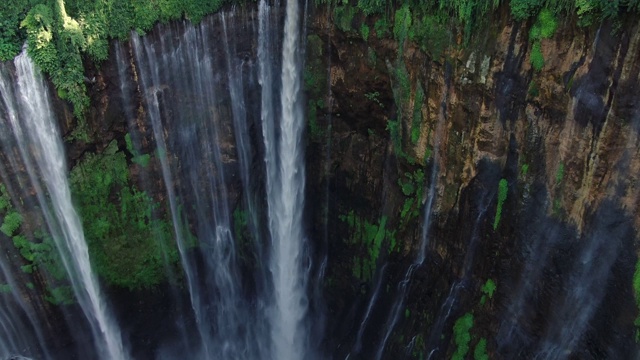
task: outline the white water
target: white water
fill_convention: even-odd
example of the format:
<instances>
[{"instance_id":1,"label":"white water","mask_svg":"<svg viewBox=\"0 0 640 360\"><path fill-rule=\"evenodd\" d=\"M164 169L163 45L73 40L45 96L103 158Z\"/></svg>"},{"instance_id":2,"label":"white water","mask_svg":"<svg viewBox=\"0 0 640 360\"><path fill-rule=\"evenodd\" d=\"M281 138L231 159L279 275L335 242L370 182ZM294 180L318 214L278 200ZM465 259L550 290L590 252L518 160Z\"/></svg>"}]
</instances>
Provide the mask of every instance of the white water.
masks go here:
<instances>
[{"instance_id":1,"label":"white water","mask_svg":"<svg viewBox=\"0 0 640 360\"><path fill-rule=\"evenodd\" d=\"M354 351L357 355L362 349L362 340L367 323L372 313L375 304L381 290L385 272L387 264L384 264L379 273L376 287L368 304L362 321L359 327L354 347Z\"/></svg>"},{"instance_id":2,"label":"white water","mask_svg":"<svg viewBox=\"0 0 640 360\"><path fill-rule=\"evenodd\" d=\"M188 283L192 314L195 319L200 346L199 350L190 356L197 358L254 359L267 352L267 330L263 322L262 305L253 306L245 296L238 264L236 242L231 231L231 209L228 196L225 156L223 146L230 142L226 128L226 119L232 118L235 125L233 156L239 160L244 190L248 189L250 145L240 146L238 139L245 138L247 115L243 105L242 72L236 69L237 64L228 43L215 41L210 34L220 20L225 31L234 31L235 21L225 25L225 17L234 18L237 14L222 13L206 20L197 27L187 25L184 33L168 27L162 32L159 49L152 41L134 36L132 42L140 79L146 90L148 112L152 125L154 138L159 149L159 157L181 260ZM200 251L196 252L190 248L184 217L188 213L195 217L194 227ZM221 104L231 104L230 109ZM187 107L182 101L190 102Z\"/></svg>"},{"instance_id":3,"label":"white water","mask_svg":"<svg viewBox=\"0 0 640 360\"><path fill-rule=\"evenodd\" d=\"M280 136L277 141L271 129L271 106L264 103L269 100L264 93L267 89L263 89L263 126L267 134L265 138L267 173L267 195L269 207L269 226L272 239L272 249L270 264L274 289L274 301L271 311L271 320L272 358L277 360L304 359L307 348L307 338L303 322L307 314L308 302L306 291L307 278L303 263L305 259L304 238L302 227L302 217L305 185L302 136L305 122L301 106L301 67L299 53L300 30L299 7L297 0L287 0L281 75L282 82L281 101ZM269 84L265 82L270 74L264 67L267 63L262 63L261 85ZM259 7L264 15L264 1ZM261 23L261 33L265 24ZM260 53L262 60L266 54Z\"/></svg>"},{"instance_id":4,"label":"white water","mask_svg":"<svg viewBox=\"0 0 640 360\"><path fill-rule=\"evenodd\" d=\"M38 197L42 210L51 208L51 212L45 210L45 216L70 279L77 299L91 325L100 356L105 359L124 359L129 358L124 348L119 330L108 309L91 267L87 245L84 236L81 221L72 204L68 181L66 159L55 119L49 103L47 90L41 76L24 51L15 60L17 79L15 94L18 108L9 119L22 157L33 184L39 184L38 176L41 176L50 198L50 203L45 197L44 192L38 185ZM11 85L3 83L3 88L7 89ZM8 92L2 91L4 98Z\"/></svg>"}]
</instances>

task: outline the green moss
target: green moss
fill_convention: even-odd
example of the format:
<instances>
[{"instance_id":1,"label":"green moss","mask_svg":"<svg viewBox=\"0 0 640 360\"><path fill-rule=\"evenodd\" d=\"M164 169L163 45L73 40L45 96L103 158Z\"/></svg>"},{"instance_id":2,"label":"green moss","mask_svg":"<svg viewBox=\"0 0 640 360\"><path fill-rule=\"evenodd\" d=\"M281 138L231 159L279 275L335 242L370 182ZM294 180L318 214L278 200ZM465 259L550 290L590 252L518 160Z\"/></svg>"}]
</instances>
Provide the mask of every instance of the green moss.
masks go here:
<instances>
[{"instance_id":1,"label":"green moss","mask_svg":"<svg viewBox=\"0 0 640 360\"><path fill-rule=\"evenodd\" d=\"M483 305L485 304L487 298L491 300L493 296L496 289L496 285L494 281L492 279L488 279L484 285L482 286L481 291L483 294L481 298L480 304Z\"/></svg>"},{"instance_id":2,"label":"green moss","mask_svg":"<svg viewBox=\"0 0 640 360\"><path fill-rule=\"evenodd\" d=\"M487 342L486 338L481 338L478 342L475 348L474 353L474 360L489 360L489 357L486 350Z\"/></svg>"},{"instance_id":3,"label":"green moss","mask_svg":"<svg viewBox=\"0 0 640 360\"><path fill-rule=\"evenodd\" d=\"M44 296L46 300L55 305L72 305L75 301L75 295L72 286L59 286L54 288L48 289L48 294Z\"/></svg>"},{"instance_id":4,"label":"green moss","mask_svg":"<svg viewBox=\"0 0 640 360\"><path fill-rule=\"evenodd\" d=\"M342 215L339 217L342 221L346 222L349 228L349 236L347 240L348 244L356 246L361 256L355 256L352 261L352 271L355 277L365 281L370 281L375 272L378 259L385 239L387 239L390 249L395 247L395 241L394 233L386 229L387 217L383 216L378 223L372 223L358 216L351 210L347 215Z\"/></svg>"},{"instance_id":5,"label":"green moss","mask_svg":"<svg viewBox=\"0 0 640 360\"><path fill-rule=\"evenodd\" d=\"M376 14L382 13L384 11L386 2L383 0L358 0L358 7L365 15L370 16Z\"/></svg>"},{"instance_id":6,"label":"green moss","mask_svg":"<svg viewBox=\"0 0 640 360\"><path fill-rule=\"evenodd\" d=\"M539 41L536 41L532 46L532 48L530 56L530 61L534 70L539 71L541 71L544 66L544 57L541 51L541 45Z\"/></svg>"},{"instance_id":7,"label":"green moss","mask_svg":"<svg viewBox=\"0 0 640 360\"><path fill-rule=\"evenodd\" d=\"M504 178L500 180L498 190L498 200L495 217L494 218L493 229L496 230L500 222L501 218L502 211L503 205L507 197L508 189L508 181Z\"/></svg>"},{"instance_id":8,"label":"green moss","mask_svg":"<svg viewBox=\"0 0 640 360\"><path fill-rule=\"evenodd\" d=\"M555 179L556 185L560 184L563 181L564 177L565 168L563 163L560 163L558 167L555 175Z\"/></svg>"},{"instance_id":9,"label":"green moss","mask_svg":"<svg viewBox=\"0 0 640 360\"><path fill-rule=\"evenodd\" d=\"M529 84L528 91L528 95L531 97L537 97L539 94L539 90L537 84L532 80Z\"/></svg>"},{"instance_id":10,"label":"green moss","mask_svg":"<svg viewBox=\"0 0 640 360\"><path fill-rule=\"evenodd\" d=\"M234 210L233 215L234 231L237 242L238 240L241 244L245 240L248 229L248 216L246 212L239 207Z\"/></svg>"},{"instance_id":11,"label":"green moss","mask_svg":"<svg viewBox=\"0 0 640 360\"><path fill-rule=\"evenodd\" d=\"M466 313L455 322L453 331L454 339L456 345L456 349L452 356L451 360L464 360L469 350L469 344L471 340L470 330L473 326L473 315L470 313Z\"/></svg>"},{"instance_id":12,"label":"green moss","mask_svg":"<svg viewBox=\"0 0 640 360\"><path fill-rule=\"evenodd\" d=\"M12 288L11 285L7 284L0 284L0 294L8 294L12 292Z\"/></svg>"},{"instance_id":13,"label":"green moss","mask_svg":"<svg viewBox=\"0 0 640 360\"><path fill-rule=\"evenodd\" d=\"M340 30L344 32L349 32L353 30L352 24L355 15L358 9L347 4L346 5L338 6L334 7L333 17L335 26Z\"/></svg>"},{"instance_id":14,"label":"green moss","mask_svg":"<svg viewBox=\"0 0 640 360\"><path fill-rule=\"evenodd\" d=\"M390 27L388 21L384 18L379 18L374 24L374 29L377 37L381 39L387 37L390 33L389 29Z\"/></svg>"},{"instance_id":15,"label":"green moss","mask_svg":"<svg viewBox=\"0 0 640 360\"><path fill-rule=\"evenodd\" d=\"M415 146L418 142L420 135L421 128L422 122L422 106L424 102L424 92L420 83L418 82L416 86L414 101L414 106L412 119L411 136L411 141Z\"/></svg>"},{"instance_id":16,"label":"green moss","mask_svg":"<svg viewBox=\"0 0 640 360\"><path fill-rule=\"evenodd\" d=\"M550 38L554 35L557 28L557 21L553 13L548 9L542 9L537 18L537 22L540 28L540 34L541 38L546 39Z\"/></svg>"},{"instance_id":17,"label":"green moss","mask_svg":"<svg viewBox=\"0 0 640 360\"><path fill-rule=\"evenodd\" d=\"M3 213L11 207L11 200L9 195L5 188L4 184L0 184L0 213Z\"/></svg>"},{"instance_id":18,"label":"green moss","mask_svg":"<svg viewBox=\"0 0 640 360\"><path fill-rule=\"evenodd\" d=\"M639 314L635 319L634 324L638 329L636 333L636 342L640 342L640 259L636 263L635 270L632 281L632 286L637 307Z\"/></svg>"},{"instance_id":19,"label":"green moss","mask_svg":"<svg viewBox=\"0 0 640 360\"><path fill-rule=\"evenodd\" d=\"M393 30L394 38L399 42L400 46L409 38L409 34L412 22L412 17L411 10L408 4L406 2L401 8L396 10L394 18L394 25Z\"/></svg>"},{"instance_id":20,"label":"green moss","mask_svg":"<svg viewBox=\"0 0 640 360\"><path fill-rule=\"evenodd\" d=\"M370 30L367 24L365 23L363 23L360 28L360 32L362 37L365 42L368 41Z\"/></svg>"}]
</instances>

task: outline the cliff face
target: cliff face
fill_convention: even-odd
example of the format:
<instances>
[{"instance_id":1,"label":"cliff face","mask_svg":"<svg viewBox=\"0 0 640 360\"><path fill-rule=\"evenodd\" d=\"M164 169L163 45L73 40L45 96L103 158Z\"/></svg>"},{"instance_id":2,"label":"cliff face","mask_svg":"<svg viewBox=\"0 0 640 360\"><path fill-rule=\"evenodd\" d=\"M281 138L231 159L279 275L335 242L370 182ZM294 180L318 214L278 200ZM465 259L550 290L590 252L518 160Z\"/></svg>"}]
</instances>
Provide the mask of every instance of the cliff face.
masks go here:
<instances>
[{"instance_id":1,"label":"cliff face","mask_svg":"<svg viewBox=\"0 0 640 360\"><path fill-rule=\"evenodd\" d=\"M405 358L448 358L459 348L466 321L467 345L475 350L483 341L492 358L527 358L537 354L565 358L630 358L634 355L637 310L632 283L637 259L638 189L640 117L640 25L630 20L615 32L609 24L583 30L571 22L561 23L553 38L539 40L545 66L539 72L531 66L530 24L513 22L504 9L464 47L460 38L449 38L451 47L436 58L414 45L371 34L366 41L358 31L338 30L325 12L318 8L308 19L306 62L308 128L306 201L309 239L314 249L314 269L323 277L322 303L312 304L313 311L324 309L327 321L323 346L327 357L395 358L394 354L406 354ZM173 180L190 205L198 202L196 183L180 183L190 169L204 179L211 164L204 155L195 165L178 161L179 155L193 149L174 138L197 135L175 122L202 97L177 76L152 89L143 83L133 43L112 43L109 60L97 67L86 63L88 87L92 103L86 120L93 143L73 139L66 144L70 167L74 167L87 152L103 152L113 140L127 155L128 170L133 183L168 208L160 160L152 154L157 147L144 93L157 92L163 107L164 139L175 139L167 159L178 173ZM126 330L142 345L141 355L148 356L171 333L150 331L149 320L182 315L168 310L188 303L184 293L174 297L170 290L128 291L111 289L120 318L130 320ZM248 138L255 144L260 133L256 77L255 11L244 9L236 14L235 47L231 52L247 82ZM239 207L244 195L230 96L222 94L212 102L222 165L226 174L226 198L232 209ZM184 23L158 26L144 38L150 50L176 44L186 31ZM259 290L259 258L246 243L239 243L243 280L252 293ZM259 208L264 209L264 189L259 185L264 169L262 147L250 151L250 170L258 175L249 186ZM71 133L76 124L66 104L56 100L58 116L65 134ZM224 27L217 19L210 24L211 38L223 39ZM152 155L147 168L132 159L139 153ZM197 266L205 270L207 257L194 250ZM351 24L356 30L363 22L374 28L373 20L356 18ZM216 89L228 89L227 79L216 77ZM136 140L136 150L128 149L126 133ZM186 211L193 232L199 220ZM226 66L222 56L211 61L222 69ZM172 70L161 70L161 79L170 79ZM258 216L264 233L265 212Z\"/></svg>"},{"instance_id":2,"label":"cliff face","mask_svg":"<svg viewBox=\"0 0 640 360\"><path fill-rule=\"evenodd\" d=\"M323 163L313 175L311 189L327 187L329 256L327 298L337 335L332 346L343 356L351 352L352 336L361 327L380 276L383 290L373 305L373 317L364 331L364 356L371 356L384 337L392 306L402 291L400 284L423 244L423 227L428 225L426 261L414 271L403 314L387 354L406 351L411 355L450 356L457 348L453 323L467 312L476 317L470 336L472 349L486 337L489 353L499 358L528 357L541 352L547 356L632 358L636 308L631 284L637 257L638 195L635 179L639 164L638 143L639 25L631 19L616 31L607 22L598 27L580 28L570 21L560 24L553 38L540 40L545 65L539 72L531 66L530 23L513 22L503 10L464 47L460 38L444 56L433 58L407 42L398 56L398 42L372 35L366 41L359 30L364 23L373 28L373 20L355 17L348 31L338 30L323 11L312 19L308 49L310 71L328 73L330 86L311 96L323 100L317 107L319 126L330 129L322 139L310 142L309 161ZM389 252L378 259L376 270L367 278L352 270L366 254L366 236L354 241L352 224L344 217L351 212L373 224L388 216L387 228L396 231L394 240L388 237ZM431 220L425 223L423 206L418 217L405 210L412 197L429 207L430 174L437 168ZM416 170L426 173L421 192L405 187ZM487 280L498 286L495 295L488 295Z\"/></svg>"}]
</instances>

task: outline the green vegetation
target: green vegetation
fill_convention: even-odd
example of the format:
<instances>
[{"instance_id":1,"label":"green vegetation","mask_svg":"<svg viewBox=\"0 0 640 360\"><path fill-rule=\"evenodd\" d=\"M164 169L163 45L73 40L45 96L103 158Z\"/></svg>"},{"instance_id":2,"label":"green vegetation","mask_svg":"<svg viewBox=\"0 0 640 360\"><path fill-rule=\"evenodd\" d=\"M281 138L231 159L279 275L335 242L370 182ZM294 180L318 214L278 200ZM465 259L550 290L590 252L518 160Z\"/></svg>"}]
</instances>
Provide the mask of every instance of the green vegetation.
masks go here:
<instances>
[{"instance_id":1,"label":"green vegetation","mask_svg":"<svg viewBox=\"0 0 640 360\"><path fill-rule=\"evenodd\" d=\"M323 42L318 35L312 34L307 37L307 59L303 73L304 83L304 88L307 95L307 111L309 136L311 140L317 142L321 140L324 134L324 130L320 125L318 121L318 113L325 105L322 98L326 92L327 82L327 74L322 62L322 58L324 54Z\"/></svg>"},{"instance_id":2,"label":"green vegetation","mask_svg":"<svg viewBox=\"0 0 640 360\"><path fill-rule=\"evenodd\" d=\"M335 24L337 28L344 32L349 32L353 30L352 25L355 16L357 12L357 8L351 6L347 4L345 5L335 7L333 13L333 19Z\"/></svg>"},{"instance_id":3,"label":"green vegetation","mask_svg":"<svg viewBox=\"0 0 640 360\"><path fill-rule=\"evenodd\" d=\"M529 170L529 165L527 164L523 164L521 167L521 168L520 172L523 177L527 175Z\"/></svg>"},{"instance_id":4,"label":"green vegetation","mask_svg":"<svg viewBox=\"0 0 640 360\"><path fill-rule=\"evenodd\" d=\"M239 207L234 210L233 214L234 234L236 239L238 243L243 243L247 236L248 230L248 216L246 212Z\"/></svg>"},{"instance_id":5,"label":"green vegetation","mask_svg":"<svg viewBox=\"0 0 640 360\"><path fill-rule=\"evenodd\" d=\"M412 144L416 145L419 139L420 135L421 126L423 118L422 117L422 106L424 102L424 98L425 94L420 83L417 83L416 88L414 102L414 107L412 119L411 134L411 140Z\"/></svg>"},{"instance_id":6,"label":"green vegetation","mask_svg":"<svg viewBox=\"0 0 640 360\"><path fill-rule=\"evenodd\" d=\"M534 80L531 80L529 84L528 91L529 92L527 92L530 97L537 97L539 94L539 90L538 86ZM542 59L542 62L544 62L544 59ZM536 65L534 65L534 69ZM541 66L540 69L542 68Z\"/></svg>"},{"instance_id":7,"label":"green vegetation","mask_svg":"<svg viewBox=\"0 0 640 360\"><path fill-rule=\"evenodd\" d=\"M143 167L147 167L149 163L150 159L150 154L140 154L138 150L134 147L129 132L125 136L126 149L133 155L131 160L132 162L139 165Z\"/></svg>"},{"instance_id":8,"label":"green vegetation","mask_svg":"<svg viewBox=\"0 0 640 360\"><path fill-rule=\"evenodd\" d=\"M374 102L380 106L382 108L384 108L384 104L381 103L379 99L379 97L380 93L376 91L377 92L373 92L365 93L364 95L367 99Z\"/></svg>"},{"instance_id":9,"label":"green vegetation","mask_svg":"<svg viewBox=\"0 0 640 360\"><path fill-rule=\"evenodd\" d=\"M422 169L418 169L412 173L408 172L404 173L404 180L401 178L397 181L403 193L406 197L400 216L401 220L401 227L406 226L410 220L419 216L421 208L420 206L423 195L425 178L424 173Z\"/></svg>"},{"instance_id":10,"label":"green vegetation","mask_svg":"<svg viewBox=\"0 0 640 360\"><path fill-rule=\"evenodd\" d=\"M530 57L530 61L533 67L537 71L541 71L544 66L544 57L541 48L541 39L546 39L550 38L554 35L557 28L557 21L554 15L550 10L545 8L540 11L532 28L530 29L529 38L533 43Z\"/></svg>"},{"instance_id":11,"label":"green vegetation","mask_svg":"<svg viewBox=\"0 0 640 360\"><path fill-rule=\"evenodd\" d=\"M0 294L8 294L12 292L12 287L8 284L0 284Z\"/></svg>"},{"instance_id":12,"label":"green vegetation","mask_svg":"<svg viewBox=\"0 0 640 360\"><path fill-rule=\"evenodd\" d=\"M16 231L22 223L22 216L18 212L14 211L9 211L4 217L3 223L0 227L0 231L9 237L12 237Z\"/></svg>"},{"instance_id":13,"label":"green vegetation","mask_svg":"<svg viewBox=\"0 0 640 360\"><path fill-rule=\"evenodd\" d=\"M498 201L493 225L493 229L496 230L499 224L501 217L503 205L507 197L508 189L508 184L507 180L503 178L499 181L498 196Z\"/></svg>"},{"instance_id":14,"label":"green vegetation","mask_svg":"<svg viewBox=\"0 0 640 360\"><path fill-rule=\"evenodd\" d=\"M165 279L165 261L170 264L176 264L178 256L171 235L171 225L166 221L161 219L161 210L151 197L131 184L125 155L113 140L102 154L86 154L80 163L73 168L70 175L71 188L82 220L91 257L98 275L111 284L132 289L157 285Z\"/></svg>"},{"instance_id":15,"label":"green vegetation","mask_svg":"<svg viewBox=\"0 0 640 360\"><path fill-rule=\"evenodd\" d=\"M400 124L399 120L392 120L388 120L386 129L389 131L391 140L394 146L394 149L397 154L402 154L402 138L401 133Z\"/></svg>"},{"instance_id":16,"label":"green vegetation","mask_svg":"<svg viewBox=\"0 0 640 360\"><path fill-rule=\"evenodd\" d=\"M555 179L556 185L560 184L564 178L564 176L565 168L563 163L560 163L557 170L555 175Z\"/></svg>"},{"instance_id":17,"label":"green vegetation","mask_svg":"<svg viewBox=\"0 0 640 360\"><path fill-rule=\"evenodd\" d=\"M60 305L70 305L75 302L73 289L70 285L65 285L49 289L49 294L45 295L46 300L53 304Z\"/></svg>"},{"instance_id":18,"label":"green vegetation","mask_svg":"<svg viewBox=\"0 0 640 360\"><path fill-rule=\"evenodd\" d=\"M481 338L476 345L474 352L474 360L489 360L489 357L486 350L487 342L486 338Z\"/></svg>"},{"instance_id":19,"label":"green vegetation","mask_svg":"<svg viewBox=\"0 0 640 360\"><path fill-rule=\"evenodd\" d=\"M451 359L454 360L461 360L465 359L467 354L469 350L469 344L471 340L470 330L473 326L473 315L470 313L466 313L455 322L453 331L454 339L456 345L456 349Z\"/></svg>"},{"instance_id":20,"label":"green vegetation","mask_svg":"<svg viewBox=\"0 0 640 360\"><path fill-rule=\"evenodd\" d=\"M22 215L12 206L9 195L4 185L0 185L0 213L4 213L4 219L0 229L4 235L12 239L12 243L22 257L21 271L26 274L34 274L35 269L39 270L38 282L45 281L47 293L44 294L45 299L55 304L64 303L68 304L74 302L73 292L67 293L64 298L61 293L54 297L55 289L61 286L66 286L67 276L52 238L42 230L38 229L28 234L21 229L24 219ZM0 294L12 291L9 285L1 285ZM34 288L33 283L29 282L24 285L30 289Z\"/></svg>"},{"instance_id":21,"label":"green vegetation","mask_svg":"<svg viewBox=\"0 0 640 360\"><path fill-rule=\"evenodd\" d=\"M388 22L385 18L379 18L374 24L374 29L377 37L379 38L383 38L387 36L388 36L390 26Z\"/></svg>"},{"instance_id":22,"label":"green vegetation","mask_svg":"<svg viewBox=\"0 0 640 360\"><path fill-rule=\"evenodd\" d=\"M350 237L348 243L352 245L360 245L361 249L361 254L357 255L353 258L352 269L354 276L362 280L367 281L371 280L376 270L376 265L383 243L386 238L389 243L389 251L392 251L395 246L395 232L386 229L387 217L383 216L377 224L365 220L358 216L351 210L347 215L341 215L340 219L348 224Z\"/></svg>"},{"instance_id":23,"label":"green vegetation","mask_svg":"<svg viewBox=\"0 0 640 360\"><path fill-rule=\"evenodd\" d=\"M359 0L357 5L359 9L361 9L364 14L368 16L375 14L379 14L383 12L385 8L386 1L382 0Z\"/></svg>"},{"instance_id":24,"label":"green vegetation","mask_svg":"<svg viewBox=\"0 0 640 360\"><path fill-rule=\"evenodd\" d=\"M530 57L530 61L533 67L536 71L541 71L544 66L544 59L543 55L541 51L541 45L539 42L535 42L532 46L531 54Z\"/></svg>"},{"instance_id":25,"label":"green vegetation","mask_svg":"<svg viewBox=\"0 0 640 360\"><path fill-rule=\"evenodd\" d=\"M481 291L483 294L480 301L480 304L483 305L486 303L487 298L491 300L493 296L496 289L496 285L494 281L492 279L488 279L485 284L481 287Z\"/></svg>"},{"instance_id":26,"label":"green vegetation","mask_svg":"<svg viewBox=\"0 0 640 360\"><path fill-rule=\"evenodd\" d=\"M410 29L412 24L412 16L411 11L409 5L405 3L401 8L396 10L394 18L395 20L393 30L394 37L398 42L401 47L408 38Z\"/></svg>"},{"instance_id":27,"label":"green vegetation","mask_svg":"<svg viewBox=\"0 0 640 360\"><path fill-rule=\"evenodd\" d=\"M360 32L364 41L368 41L369 35L370 33L370 29L366 23L363 23L360 28Z\"/></svg>"},{"instance_id":28,"label":"green vegetation","mask_svg":"<svg viewBox=\"0 0 640 360\"><path fill-rule=\"evenodd\" d=\"M636 263L635 271L633 276L632 285L634 293L636 304L639 312L640 312L640 259ZM638 314L633 324L636 326L636 342L640 342L640 314Z\"/></svg>"}]
</instances>

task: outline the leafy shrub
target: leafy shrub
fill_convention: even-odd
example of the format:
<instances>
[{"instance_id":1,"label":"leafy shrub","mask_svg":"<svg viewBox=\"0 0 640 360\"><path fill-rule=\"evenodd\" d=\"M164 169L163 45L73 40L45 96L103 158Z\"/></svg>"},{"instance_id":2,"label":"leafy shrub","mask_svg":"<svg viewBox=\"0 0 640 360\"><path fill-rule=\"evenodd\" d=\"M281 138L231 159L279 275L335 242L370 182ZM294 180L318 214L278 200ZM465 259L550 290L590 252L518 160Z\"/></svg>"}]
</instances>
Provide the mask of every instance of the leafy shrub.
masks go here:
<instances>
[{"instance_id":1,"label":"leafy shrub","mask_svg":"<svg viewBox=\"0 0 640 360\"><path fill-rule=\"evenodd\" d=\"M11 211L5 215L2 225L0 227L0 231L9 237L12 237L17 229L21 226L22 222L22 217L19 213L15 211Z\"/></svg>"},{"instance_id":2,"label":"leafy shrub","mask_svg":"<svg viewBox=\"0 0 640 360\"><path fill-rule=\"evenodd\" d=\"M538 10L542 5L542 0L511 0L509 3L512 15L518 21L522 21L527 19L535 15Z\"/></svg>"},{"instance_id":3,"label":"leafy shrub","mask_svg":"<svg viewBox=\"0 0 640 360\"><path fill-rule=\"evenodd\" d=\"M365 15L369 16L371 15L383 13L385 8L385 0L358 0L358 7Z\"/></svg>"},{"instance_id":4,"label":"leafy shrub","mask_svg":"<svg viewBox=\"0 0 640 360\"><path fill-rule=\"evenodd\" d=\"M87 154L78 165L71 170L70 180L73 194L77 201L79 212L82 218L91 257L94 262L97 273L109 283L115 285L132 289L157 285L165 279L165 258L170 265L177 262L177 251L170 235L171 229L168 222L159 218L159 207L148 194L137 189L130 181L125 154L118 149L114 140L102 154Z\"/></svg>"}]
</instances>

